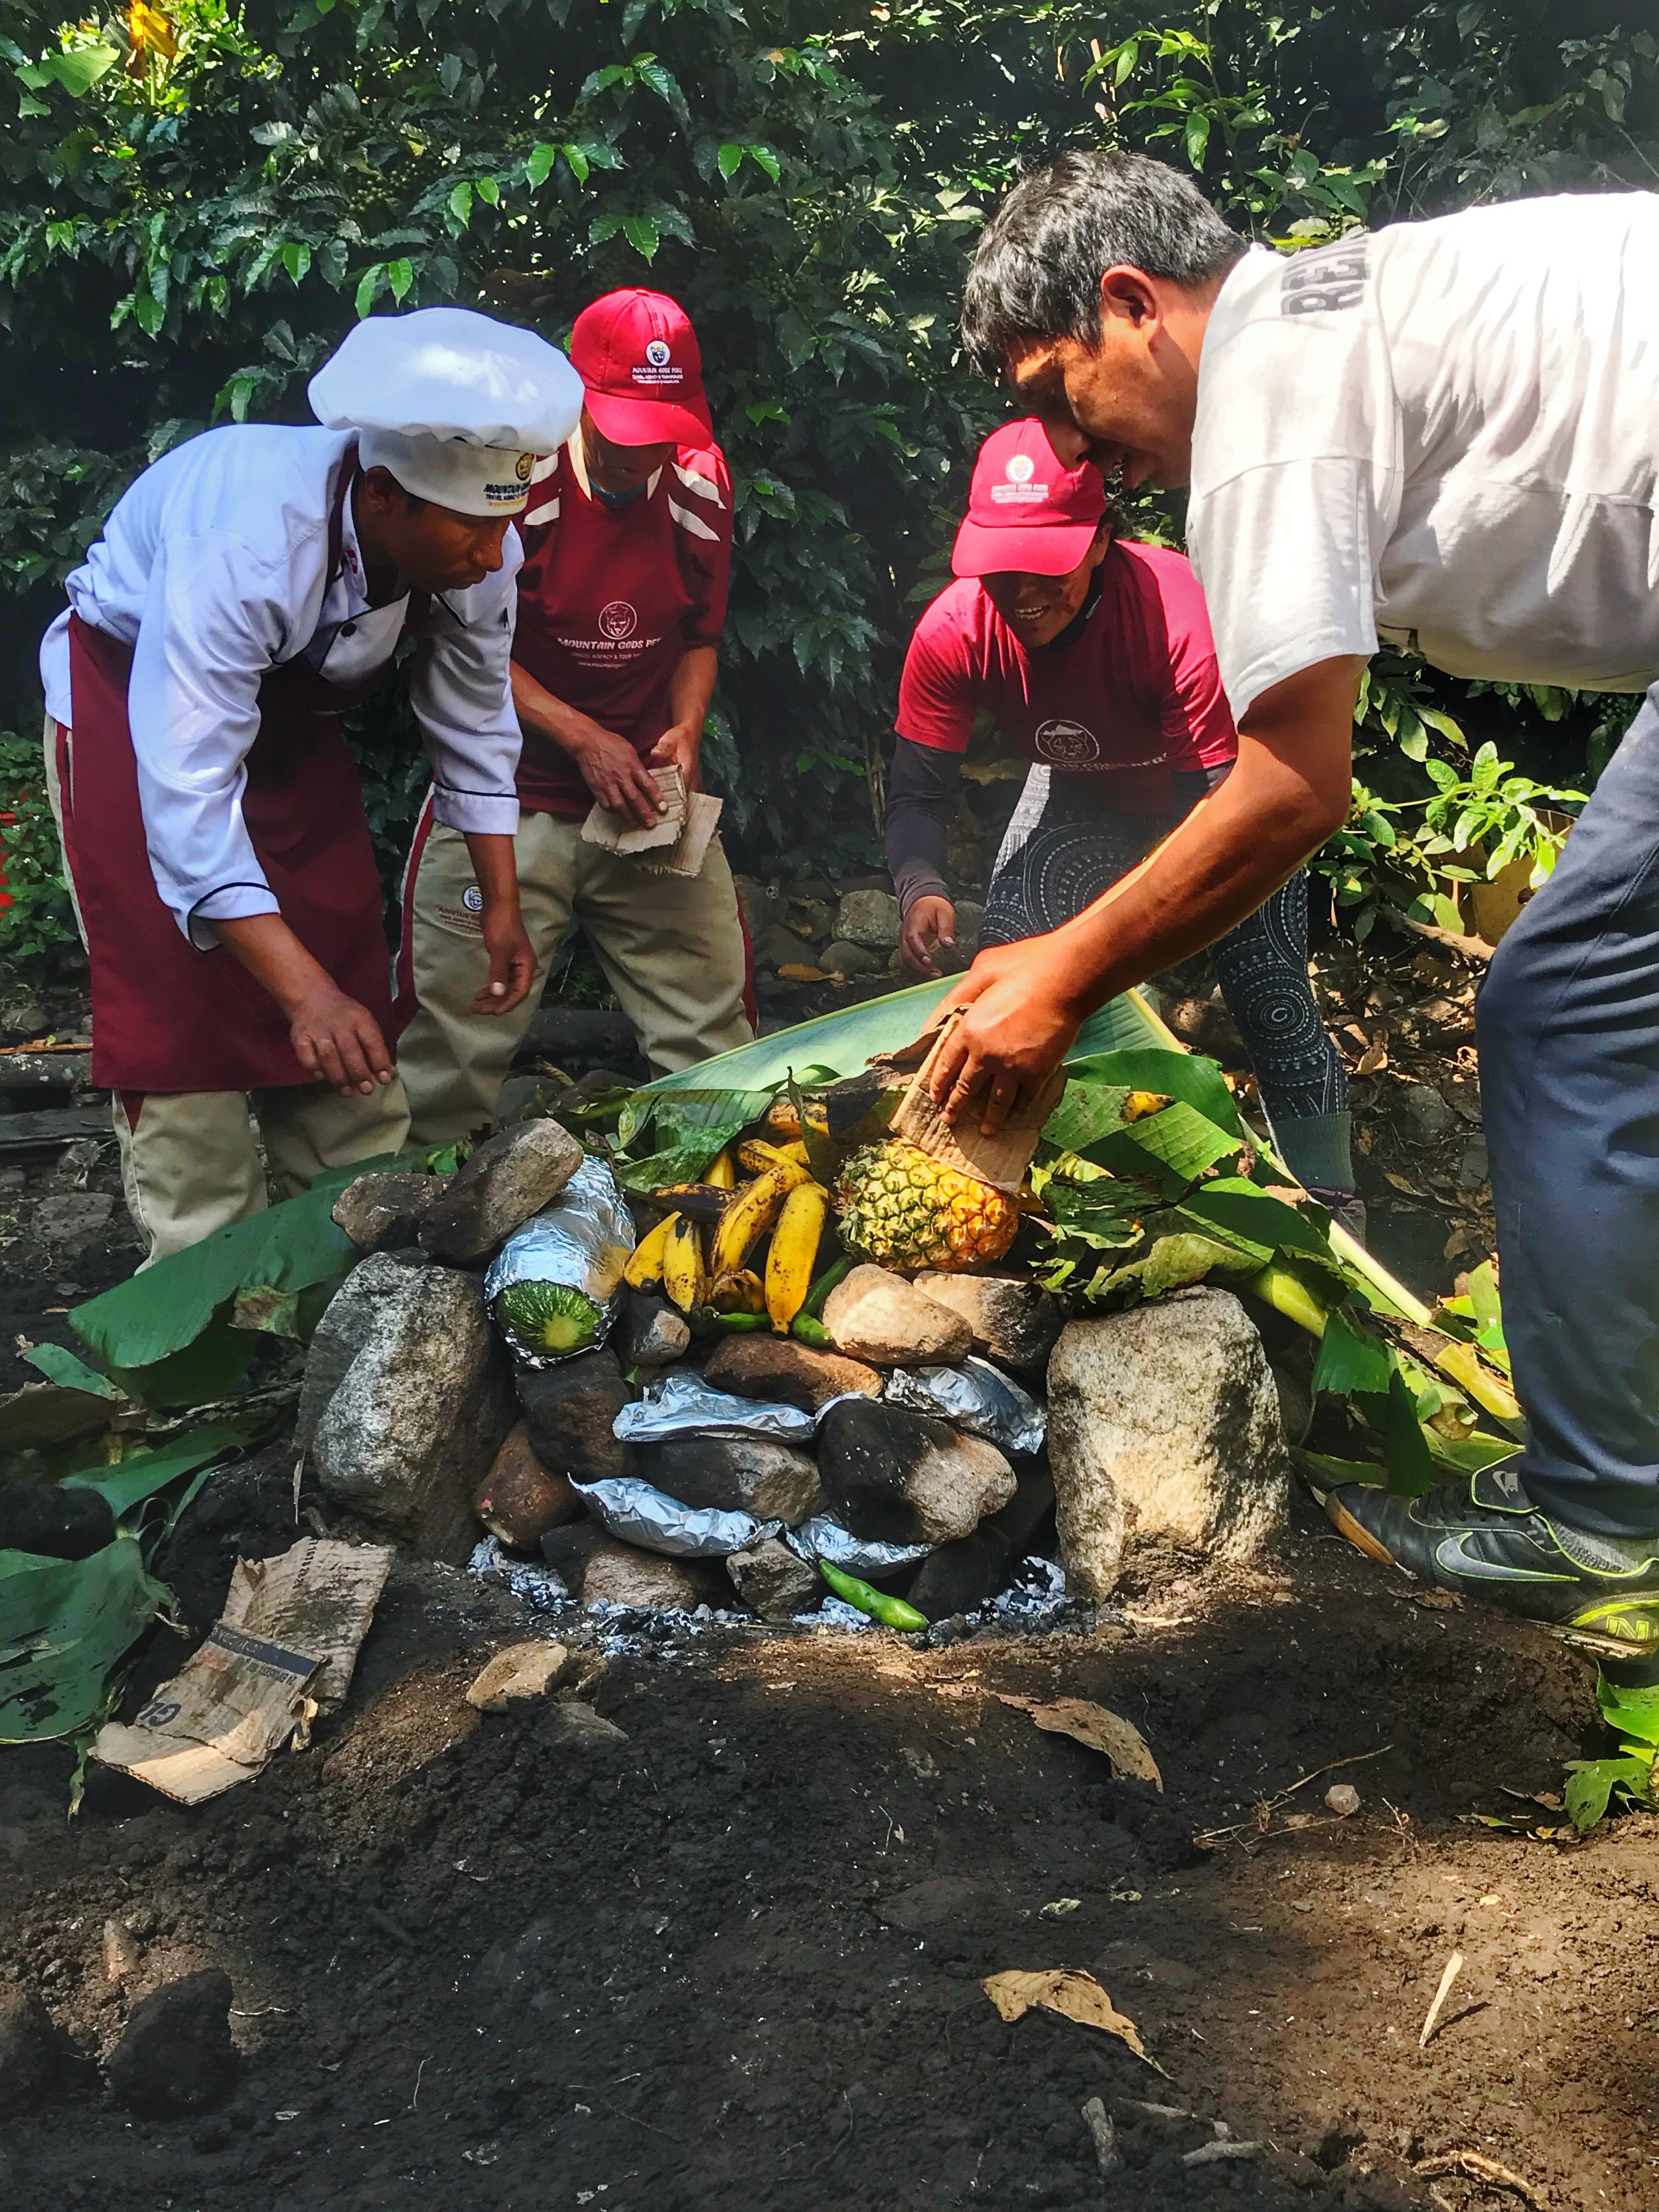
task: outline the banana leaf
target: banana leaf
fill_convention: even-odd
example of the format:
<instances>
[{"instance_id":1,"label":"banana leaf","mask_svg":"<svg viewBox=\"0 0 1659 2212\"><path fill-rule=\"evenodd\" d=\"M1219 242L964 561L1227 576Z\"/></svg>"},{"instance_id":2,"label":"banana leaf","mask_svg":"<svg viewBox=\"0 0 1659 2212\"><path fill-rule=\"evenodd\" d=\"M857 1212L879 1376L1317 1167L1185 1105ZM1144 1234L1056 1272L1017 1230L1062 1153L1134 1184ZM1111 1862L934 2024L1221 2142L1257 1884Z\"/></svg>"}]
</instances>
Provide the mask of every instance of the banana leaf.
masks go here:
<instances>
[{"instance_id":1,"label":"banana leaf","mask_svg":"<svg viewBox=\"0 0 1659 2212\"><path fill-rule=\"evenodd\" d=\"M107 1679L118 1662L168 1601L168 1592L148 1573L140 1542L130 1534L121 1535L85 1560L68 1561L13 1551L0 1551L0 1744L44 1741L72 1734L88 1726L104 1705Z\"/></svg>"}]
</instances>

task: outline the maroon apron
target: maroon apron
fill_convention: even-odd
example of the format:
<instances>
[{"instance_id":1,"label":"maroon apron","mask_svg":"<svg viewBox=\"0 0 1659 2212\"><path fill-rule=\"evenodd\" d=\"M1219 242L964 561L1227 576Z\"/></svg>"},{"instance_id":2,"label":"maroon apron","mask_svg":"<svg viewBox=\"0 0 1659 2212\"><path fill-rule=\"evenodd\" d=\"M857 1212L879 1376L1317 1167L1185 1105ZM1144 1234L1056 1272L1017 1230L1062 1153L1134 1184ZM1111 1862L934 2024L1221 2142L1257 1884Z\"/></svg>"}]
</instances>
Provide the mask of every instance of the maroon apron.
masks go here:
<instances>
[{"instance_id":1,"label":"maroon apron","mask_svg":"<svg viewBox=\"0 0 1659 2212\"><path fill-rule=\"evenodd\" d=\"M93 1012L93 1080L100 1088L137 1092L242 1091L313 1083L292 1051L288 1017L228 949L196 950L157 891L149 860L127 708L132 649L72 615L70 628L72 731L57 735L65 851L90 955ZM258 733L246 757L243 821L283 921L337 985L368 1009L389 1039L392 1023L390 957L381 921L381 890L357 772L344 738L341 718L381 681L389 662L356 687L331 683L300 658L270 669L258 685ZM339 573L342 507L356 471L353 455L337 491L330 528L330 581Z\"/></svg>"}]
</instances>

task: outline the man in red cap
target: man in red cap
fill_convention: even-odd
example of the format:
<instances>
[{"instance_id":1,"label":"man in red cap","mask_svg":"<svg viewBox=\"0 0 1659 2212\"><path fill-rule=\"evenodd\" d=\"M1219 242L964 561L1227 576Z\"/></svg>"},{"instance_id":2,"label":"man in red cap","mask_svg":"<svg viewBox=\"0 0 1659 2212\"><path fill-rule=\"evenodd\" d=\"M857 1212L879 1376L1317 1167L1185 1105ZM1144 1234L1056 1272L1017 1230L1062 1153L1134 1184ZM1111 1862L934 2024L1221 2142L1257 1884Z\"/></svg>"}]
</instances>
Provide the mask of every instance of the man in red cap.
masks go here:
<instances>
[{"instance_id":1,"label":"man in red cap","mask_svg":"<svg viewBox=\"0 0 1659 2212\"><path fill-rule=\"evenodd\" d=\"M520 899L538 964L532 988L519 1010L494 1018L477 1006L484 972L479 895L464 842L422 813L406 871L401 982L418 1004L398 1053L417 1141L446 1141L488 1121L560 945L581 926L655 1073L670 1072L750 1041L747 951L731 872L717 838L694 878L664 872L653 852L632 858L582 839L582 824L596 801L641 829L657 822L662 804L651 769L673 764L693 791L726 604L733 506L726 459L714 440L696 333L680 306L665 295L630 289L601 297L576 319L568 352L586 392L580 425L562 449L536 462L526 515L511 681L524 741L517 775Z\"/></svg>"},{"instance_id":2,"label":"man in red cap","mask_svg":"<svg viewBox=\"0 0 1659 2212\"><path fill-rule=\"evenodd\" d=\"M976 715L988 711L1009 744L1033 764L992 873L979 939L981 947L1017 942L1061 927L1121 878L1228 773L1238 753L1200 585L1182 555L1115 537L1100 473L1091 461L1063 462L1038 420L1001 426L981 447L951 562L957 580L930 605L915 629L902 678L886 823L887 856L903 914L901 957L918 973L938 975L932 948L953 942L956 916L945 874L947 826L956 809L961 762ZM1306 876L1299 873L1212 949L1220 986L1249 1053L1263 1106L1285 1164L1310 1189L1358 1226L1343 1065L1325 1030L1308 981Z\"/></svg>"}]
</instances>

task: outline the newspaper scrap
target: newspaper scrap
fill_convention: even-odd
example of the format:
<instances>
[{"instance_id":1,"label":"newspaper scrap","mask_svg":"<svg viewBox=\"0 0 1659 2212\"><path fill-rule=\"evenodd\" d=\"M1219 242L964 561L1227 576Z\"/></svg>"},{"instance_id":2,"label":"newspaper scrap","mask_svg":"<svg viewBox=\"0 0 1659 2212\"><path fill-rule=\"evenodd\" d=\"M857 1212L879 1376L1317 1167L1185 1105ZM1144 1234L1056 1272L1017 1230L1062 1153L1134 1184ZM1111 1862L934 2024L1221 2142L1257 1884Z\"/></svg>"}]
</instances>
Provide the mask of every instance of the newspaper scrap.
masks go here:
<instances>
[{"instance_id":1,"label":"newspaper scrap","mask_svg":"<svg viewBox=\"0 0 1659 2212\"><path fill-rule=\"evenodd\" d=\"M256 1775L290 1740L303 1746L314 1716L343 1698L393 1555L389 1548L307 1538L272 1559L237 1562L220 1621L179 1673L157 1690L131 1724L108 1723L93 1743L93 1757L145 1783L181 1804L200 1803Z\"/></svg>"}]
</instances>

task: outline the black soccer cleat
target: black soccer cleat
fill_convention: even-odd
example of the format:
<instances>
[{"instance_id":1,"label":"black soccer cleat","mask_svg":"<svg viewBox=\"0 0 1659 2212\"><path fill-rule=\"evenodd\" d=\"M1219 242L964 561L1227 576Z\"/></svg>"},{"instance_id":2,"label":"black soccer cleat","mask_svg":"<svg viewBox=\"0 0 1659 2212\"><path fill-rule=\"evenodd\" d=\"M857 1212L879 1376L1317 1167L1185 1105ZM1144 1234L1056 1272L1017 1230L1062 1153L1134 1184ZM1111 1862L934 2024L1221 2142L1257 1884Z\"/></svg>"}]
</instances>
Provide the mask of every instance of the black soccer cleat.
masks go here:
<instances>
[{"instance_id":1,"label":"black soccer cleat","mask_svg":"<svg viewBox=\"0 0 1659 2212\"><path fill-rule=\"evenodd\" d=\"M1513 1468L1505 1464L1407 1498L1368 1485L1344 1484L1325 1493L1325 1510L1337 1530L1370 1558L1401 1567L1418 1580L1502 1607L1512 1613L1639 1650L1659 1650L1659 1539L1606 1538L1577 1529L1532 1506Z\"/></svg>"}]
</instances>

